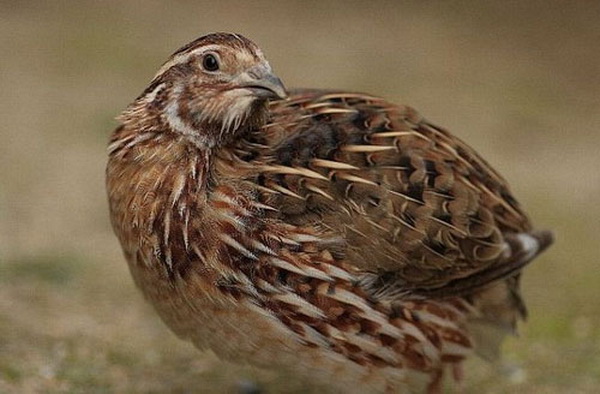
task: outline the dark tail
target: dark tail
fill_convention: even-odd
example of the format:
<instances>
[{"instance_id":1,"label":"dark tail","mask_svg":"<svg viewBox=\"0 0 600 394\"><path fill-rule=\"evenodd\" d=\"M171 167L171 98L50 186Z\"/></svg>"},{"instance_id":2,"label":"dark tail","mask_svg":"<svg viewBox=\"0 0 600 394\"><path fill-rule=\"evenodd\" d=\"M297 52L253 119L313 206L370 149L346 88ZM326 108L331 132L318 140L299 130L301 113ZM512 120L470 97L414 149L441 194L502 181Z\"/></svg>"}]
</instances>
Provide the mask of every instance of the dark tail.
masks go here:
<instances>
[{"instance_id":1,"label":"dark tail","mask_svg":"<svg viewBox=\"0 0 600 394\"><path fill-rule=\"evenodd\" d=\"M519 273L521 269L551 245L555 239L551 231L536 231L528 233L506 234L505 238L509 247L500 263L477 275L476 284L496 282L474 293L472 299L474 304L479 311L478 315L473 317L467 324L475 342L477 353L484 358L491 361L500 359L500 346L505 336L516 333L516 324L518 320L527 318L527 310L519 290Z\"/></svg>"},{"instance_id":2,"label":"dark tail","mask_svg":"<svg viewBox=\"0 0 600 394\"><path fill-rule=\"evenodd\" d=\"M505 234L505 239L507 247L501 259L496 263L485 269L470 276L456 279L447 283L443 287L428 289L419 289L413 292L422 296L431 297L466 296L486 286L491 283L514 275L552 244L554 239L552 232L541 230L528 233L513 233Z\"/></svg>"},{"instance_id":3,"label":"dark tail","mask_svg":"<svg viewBox=\"0 0 600 394\"><path fill-rule=\"evenodd\" d=\"M521 268L546 249L554 242L554 237L552 231L543 230L527 233L517 233L504 235L510 249L505 253L505 264L509 266L513 266L517 269Z\"/></svg>"}]
</instances>

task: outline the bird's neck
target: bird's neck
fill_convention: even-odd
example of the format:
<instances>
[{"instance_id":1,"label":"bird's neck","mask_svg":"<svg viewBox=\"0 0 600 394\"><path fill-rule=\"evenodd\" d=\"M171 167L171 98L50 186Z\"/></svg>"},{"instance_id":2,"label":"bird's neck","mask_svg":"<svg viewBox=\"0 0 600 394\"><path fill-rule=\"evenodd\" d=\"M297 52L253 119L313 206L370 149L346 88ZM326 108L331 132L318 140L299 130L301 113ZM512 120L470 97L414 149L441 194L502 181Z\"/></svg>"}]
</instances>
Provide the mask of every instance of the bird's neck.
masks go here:
<instances>
[{"instance_id":1,"label":"bird's neck","mask_svg":"<svg viewBox=\"0 0 600 394\"><path fill-rule=\"evenodd\" d=\"M136 168L142 173L152 172L159 183L175 191L173 195L176 196L184 181L189 192L200 193L215 181L215 168L218 162L227 161L244 134L252 130L257 130L264 124L267 117L267 109L266 102L255 102L243 123L226 122L224 128L222 119L217 116L210 116L203 112L215 107L205 103L192 106L189 101L183 100L184 95L175 87L163 83L148 88L119 118L123 125L114 132L108 152L118 161L130 162L130 168Z\"/></svg>"},{"instance_id":2,"label":"bird's neck","mask_svg":"<svg viewBox=\"0 0 600 394\"><path fill-rule=\"evenodd\" d=\"M232 102L224 97L213 97L195 92L190 92L186 86L165 82L149 86L127 109L119 119L133 129L165 131L183 136L188 141L200 149L218 150L234 143L239 136L249 131L258 129L266 122L268 110L266 100L255 100L245 101L240 99Z\"/></svg>"}]
</instances>

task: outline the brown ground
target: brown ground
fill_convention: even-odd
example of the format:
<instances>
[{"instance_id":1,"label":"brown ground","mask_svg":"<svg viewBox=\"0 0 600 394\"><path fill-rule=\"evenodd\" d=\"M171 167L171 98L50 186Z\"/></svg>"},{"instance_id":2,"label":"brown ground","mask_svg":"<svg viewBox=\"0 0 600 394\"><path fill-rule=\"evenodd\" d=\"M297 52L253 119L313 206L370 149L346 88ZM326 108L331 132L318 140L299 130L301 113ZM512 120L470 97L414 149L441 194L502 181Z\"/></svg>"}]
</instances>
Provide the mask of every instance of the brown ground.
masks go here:
<instances>
[{"instance_id":1,"label":"brown ground","mask_svg":"<svg viewBox=\"0 0 600 394\"><path fill-rule=\"evenodd\" d=\"M105 144L115 116L141 91L164 59L179 46L204 33L220 30L241 32L260 44L287 85L366 91L415 106L430 119L451 129L476 147L511 181L513 188L540 227L555 229L558 243L526 271L522 285L532 314L520 337L506 344L507 379L480 360L469 362L467 393L592 393L600 387L600 270L596 265L600 228L600 1L482 1L337 2L322 1L288 2L149 1L45 2L0 1L0 102L0 392L231 392L242 378L259 380L269 392L306 392L291 378L226 364L177 340L144 303L131 280L108 222L104 188Z\"/></svg>"}]
</instances>

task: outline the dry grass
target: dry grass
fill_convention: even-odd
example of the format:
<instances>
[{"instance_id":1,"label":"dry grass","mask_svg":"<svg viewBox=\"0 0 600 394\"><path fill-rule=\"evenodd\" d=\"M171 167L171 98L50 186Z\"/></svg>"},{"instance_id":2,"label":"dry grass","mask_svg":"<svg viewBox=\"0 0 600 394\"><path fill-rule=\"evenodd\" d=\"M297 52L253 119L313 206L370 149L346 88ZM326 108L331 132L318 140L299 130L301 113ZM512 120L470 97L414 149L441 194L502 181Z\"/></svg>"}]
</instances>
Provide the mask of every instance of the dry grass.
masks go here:
<instances>
[{"instance_id":1,"label":"dry grass","mask_svg":"<svg viewBox=\"0 0 600 394\"><path fill-rule=\"evenodd\" d=\"M468 392L573 393L595 392L600 385L600 305L598 298L599 271L596 265L600 228L600 58L600 5L596 2L531 1L527 2L349 2L186 2L128 1L32 2L0 1L0 96L1 100L0 189L0 392L232 392L241 379L256 379L272 392L307 392L291 378L222 363L209 354L199 353L167 331L135 290L108 223L103 181L106 139L115 122L111 119L140 92L163 60L178 46L208 31L227 30L242 32L262 45L278 73L289 86L306 86L366 91L417 106L427 117L451 129L484 153L507 177L539 226L556 229L558 243L526 271L523 284L532 314L519 339L508 342L505 354L513 365L521 365L527 376L512 373L514 383L493 372L492 367L478 360L472 360Z\"/></svg>"}]
</instances>

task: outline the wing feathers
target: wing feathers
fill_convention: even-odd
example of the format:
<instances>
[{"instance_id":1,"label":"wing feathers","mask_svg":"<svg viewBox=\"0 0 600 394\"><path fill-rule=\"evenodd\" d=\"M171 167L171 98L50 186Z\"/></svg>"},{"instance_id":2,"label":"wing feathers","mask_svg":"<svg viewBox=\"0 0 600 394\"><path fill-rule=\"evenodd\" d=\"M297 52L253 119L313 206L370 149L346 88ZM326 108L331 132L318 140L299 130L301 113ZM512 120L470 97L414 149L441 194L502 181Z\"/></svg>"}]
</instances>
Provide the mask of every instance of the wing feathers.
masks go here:
<instances>
[{"instance_id":1,"label":"wing feathers","mask_svg":"<svg viewBox=\"0 0 600 394\"><path fill-rule=\"evenodd\" d=\"M312 226L315 221L345 237L351 248L346 256L350 263L362 269L393 271L412 288L427 289L435 293L448 286L444 293L463 292L517 271L538 252L528 235L513 237L509 234L529 234L532 225L510 193L504 180L475 151L446 131L427 122L412 108L392 105L379 98L360 94L311 91L301 91L291 95L290 100L272 104L270 123L261 131L260 144L271 147L260 151L259 156L265 159L259 169L264 176L259 185L276 193L264 194L265 204L279 207L278 218L294 224ZM511 250L522 244L521 251L515 254L521 257L511 260L506 257L507 244ZM475 277L468 284L464 278Z\"/></svg>"}]
</instances>

